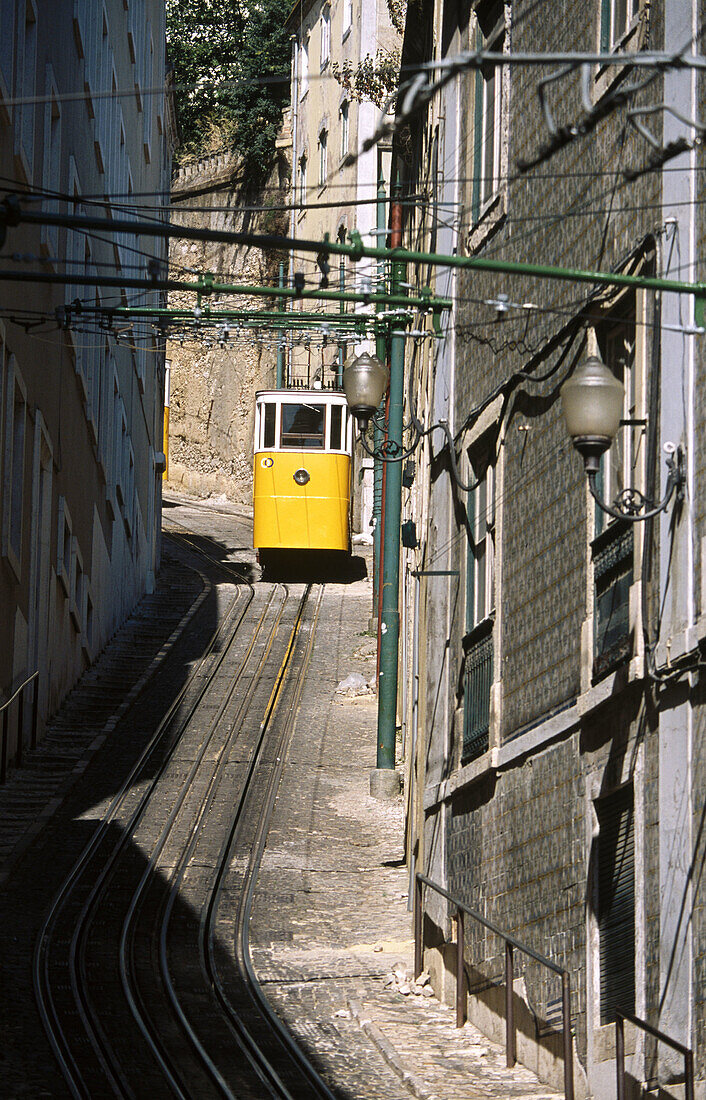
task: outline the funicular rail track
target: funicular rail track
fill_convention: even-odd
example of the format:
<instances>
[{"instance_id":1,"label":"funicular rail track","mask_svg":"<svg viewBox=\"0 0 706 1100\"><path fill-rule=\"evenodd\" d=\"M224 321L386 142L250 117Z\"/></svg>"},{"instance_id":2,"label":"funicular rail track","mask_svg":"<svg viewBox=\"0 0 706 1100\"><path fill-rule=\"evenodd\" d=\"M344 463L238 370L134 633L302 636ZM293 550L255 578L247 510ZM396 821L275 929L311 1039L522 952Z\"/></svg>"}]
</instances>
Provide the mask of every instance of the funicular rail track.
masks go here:
<instances>
[{"instance_id":1,"label":"funicular rail track","mask_svg":"<svg viewBox=\"0 0 706 1100\"><path fill-rule=\"evenodd\" d=\"M260 991L248 955L248 924L252 895L304 673L309 658L323 589L319 586L242 586L202 658L128 775L101 814L93 835L52 903L39 936L34 965L35 995L48 1036L73 1097L214 1096L333 1097L269 1008Z\"/></svg>"}]
</instances>

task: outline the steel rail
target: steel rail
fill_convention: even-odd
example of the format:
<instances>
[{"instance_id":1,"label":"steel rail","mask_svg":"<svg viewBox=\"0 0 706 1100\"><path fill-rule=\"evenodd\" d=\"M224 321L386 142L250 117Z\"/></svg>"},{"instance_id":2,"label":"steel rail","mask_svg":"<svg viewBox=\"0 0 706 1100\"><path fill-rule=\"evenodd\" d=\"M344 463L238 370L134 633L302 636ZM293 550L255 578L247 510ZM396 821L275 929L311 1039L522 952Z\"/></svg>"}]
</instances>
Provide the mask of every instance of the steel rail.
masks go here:
<instances>
[{"instance_id":1,"label":"steel rail","mask_svg":"<svg viewBox=\"0 0 706 1100\"><path fill-rule=\"evenodd\" d=\"M49 908L38 937L33 960L33 985L39 1013L52 1050L73 1096L79 1098L86 1097L90 1100L90 1093L80 1088L85 1084L60 1020L52 992L49 971L51 963L49 956L54 931L61 909L82 872L101 843L105 832L121 807L136 776L159 742L159 729L143 751L124 782L113 798L91 839L85 847ZM165 717L165 723L176 711L187 691L198 675L199 669L195 669ZM204 585L204 599L210 585L206 577L201 574ZM211 647L215 645L218 634L216 630L210 641ZM110 1073L109 1067L104 1066L106 1073Z\"/></svg>"},{"instance_id":2,"label":"steel rail","mask_svg":"<svg viewBox=\"0 0 706 1100\"><path fill-rule=\"evenodd\" d=\"M246 605L227 643L200 689L197 698L191 706L187 715L180 723L179 735L175 738L173 747L153 777L109 858L103 866L81 911L80 918L72 939L73 956L71 970L71 976L77 995L86 1006L84 1025L88 1031L93 1030L100 1039L102 1052L108 1055L118 1075L124 1079L122 1069L102 1028L98 1013L92 1008L85 971L81 965L80 981L76 980L75 956L80 951L79 958L83 959L93 913L102 899L102 891L111 871L126 848L132 841L133 834L149 804L150 799L158 783L176 751L181 736L215 679L226 657L251 604L252 598ZM189 1100L189 1091L181 1088L167 1060L161 1058L156 1045L145 1035L148 1045L177 1095ZM127 1094L132 1095L130 1084L126 1082ZM227 627L230 621L230 615L223 621ZM156 858L151 854L150 861Z\"/></svg>"},{"instance_id":3,"label":"steel rail","mask_svg":"<svg viewBox=\"0 0 706 1100\"><path fill-rule=\"evenodd\" d=\"M252 1031L252 1019L247 1025L238 1011L224 994L215 958L215 917L230 864L233 841L242 823L247 803L264 748L272 714L285 677L289 673L292 654L301 626L302 617L311 592L311 585L307 585L305 589L283 658L259 728L257 740L241 790L237 807L221 848L217 872L207 907L202 919L199 941L199 951L204 971L237 1041L258 1076L273 1097L283 1100L295 1100L269 1059L265 1057Z\"/></svg>"},{"instance_id":4,"label":"steel rail","mask_svg":"<svg viewBox=\"0 0 706 1100\"><path fill-rule=\"evenodd\" d=\"M187 726L216 677L226 657L251 604L254 593L251 588L251 597L242 612L234 630L229 626L230 615L224 621L224 627L231 630L231 635L201 688L187 715L180 724L180 731L173 748L154 776L123 832L120 841L115 846L110 858L104 865L81 912L79 923L71 944L80 936L84 944L88 935L93 912L102 899L101 892L113 868L129 843L157 785L173 756L182 732ZM162 1057L157 1037L143 1031L143 1035L171 1086L177 1095L189 1100L189 1090L180 1084L169 1063L169 1059ZM85 1028L94 1028L97 1036L101 1036L103 1052L108 1054L118 1074L124 1078L120 1065L102 1028L97 1013L92 1009L86 1013ZM79 994L90 1004L87 982L77 983ZM224 564L202 551L202 556L224 568ZM75 969L71 968L72 981L75 977ZM127 1092L131 1096L130 1085L126 1083ZM130 997L126 995L132 1010ZM208 1071L216 1067L207 1066ZM197 550L196 544L190 543ZM150 860L155 858L153 853Z\"/></svg>"},{"instance_id":5,"label":"steel rail","mask_svg":"<svg viewBox=\"0 0 706 1100\"><path fill-rule=\"evenodd\" d=\"M196 681L226 628L231 608L223 623L214 631L208 642L201 661L186 680L149 742L143 750L105 812L92 837L86 845L50 906L39 933L33 961L33 984L39 1013L53 1051L73 1096L79 1098L90 1097L90 1092L80 1090L84 1084L80 1069L71 1049L71 1044L64 1032L52 992L50 975L52 938L61 912L79 878L100 846L107 831L123 805L138 775L161 742L184 699ZM205 586L202 595L203 600L211 586L209 580L201 573ZM197 613L200 602L193 606L191 618ZM110 1073L109 1068L104 1065L103 1069ZM81 1014L80 1001L77 1007Z\"/></svg>"},{"instance_id":6,"label":"steel rail","mask_svg":"<svg viewBox=\"0 0 706 1100\"><path fill-rule=\"evenodd\" d=\"M277 588L273 588L237 671L232 678L225 696L209 724L209 728L189 769L151 853L138 885L134 892L123 923L119 951L120 970L123 989L134 1018L161 1065L168 1066L168 1056L159 1037L159 1030L149 1018L149 1014L139 994L131 948L134 939L136 916L147 888L156 872L156 865L179 814L183 808L207 751L211 749L222 718L243 675L273 602ZM167 977L167 992L178 1019L208 1072L225 1096L235 1100L235 1095L201 1042L180 1006L166 967L162 974ZM224 766L225 754L240 730L237 726L219 750L219 759L197 818L192 824L190 840L179 861L181 873L170 889L170 900L173 905L188 859L199 833L199 828L214 792L214 786ZM270 627L267 639L239 708L239 715L244 714L272 648L287 602L287 590ZM165 922L160 937L160 963L166 966Z\"/></svg>"},{"instance_id":7,"label":"steel rail","mask_svg":"<svg viewBox=\"0 0 706 1100\"><path fill-rule=\"evenodd\" d=\"M281 1044L323 1100L337 1100L334 1095L268 1002L256 975L250 954L249 931L253 898L277 794L304 684L304 674L310 663L323 594L322 587L316 606L308 643L301 664L293 698L281 730L275 754L275 764L270 776L264 813L260 813L255 839L251 846L249 866L246 875L246 889L241 895L234 926L236 950L250 997L278 1037ZM218 900L215 896L209 917L208 946L215 986L224 1009L245 1028L246 1024L240 1018L219 978L215 960L215 917ZM262 727L268 727L277 712L286 682L288 654L273 689L269 706ZM222 865L225 872L236 837L234 829L227 847L226 857ZM292 649L296 640L293 635L291 645ZM219 884L219 894L223 887L222 880Z\"/></svg>"}]
</instances>

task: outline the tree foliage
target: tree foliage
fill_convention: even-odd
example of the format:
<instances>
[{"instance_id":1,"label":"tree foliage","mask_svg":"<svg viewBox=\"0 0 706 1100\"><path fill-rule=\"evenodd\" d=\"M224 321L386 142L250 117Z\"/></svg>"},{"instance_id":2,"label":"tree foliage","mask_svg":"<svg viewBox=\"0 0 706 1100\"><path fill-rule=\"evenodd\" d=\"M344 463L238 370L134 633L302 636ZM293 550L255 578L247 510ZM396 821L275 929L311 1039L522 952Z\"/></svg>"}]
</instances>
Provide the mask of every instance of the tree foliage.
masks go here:
<instances>
[{"instance_id":1,"label":"tree foliage","mask_svg":"<svg viewBox=\"0 0 706 1100\"><path fill-rule=\"evenodd\" d=\"M182 152L198 152L210 130L228 118L233 85L238 75L237 60L243 36L243 19L238 0L166 0L168 58L174 70Z\"/></svg>"},{"instance_id":2,"label":"tree foliage","mask_svg":"<svg viewBox=\"0 0 706 1100\"><path fill-rule=\"evenodd\" d=\"M276 137L281 125L283 109L289 99L291 45L284 23L291 9L291 0L261 0L250 11L243 38L240 61L241 75L234 89L232 108L238 150L248 171L255 178L264 176L271 166L274 153Z\"/></svg>"},{"instance_id":3,"label":"tree foliage","mask_svg":"<svg viewBox=\"0 0 706 1100\"><path fill-rule=\"evenodd\" d=\"M166 0L168 56L174 68L181 141L182 159L213 147L213 133L222 135L225 141L243 160L246 172L260 180L271 166L282 109L288 98L290 63L289 41L283 25L291 7L290 0L259 0L247 6L239 0Z\"/></svg>"},{"instance_id":4,"label":"tree foliage","mask_svg":"<svg viewBox=\"0 0 706 1100\"><path fill-rule=\"evenodd\" d=\"M342 64L333 61L331 71L333 76L349 93L354 99L371 101L381 108L396 90L399 84L400 62L400 55L398 51L389 51L378 49L374 60L369 54L357 65L353 65L351 61L345 59Z\"/></svg>"}]
</instances>

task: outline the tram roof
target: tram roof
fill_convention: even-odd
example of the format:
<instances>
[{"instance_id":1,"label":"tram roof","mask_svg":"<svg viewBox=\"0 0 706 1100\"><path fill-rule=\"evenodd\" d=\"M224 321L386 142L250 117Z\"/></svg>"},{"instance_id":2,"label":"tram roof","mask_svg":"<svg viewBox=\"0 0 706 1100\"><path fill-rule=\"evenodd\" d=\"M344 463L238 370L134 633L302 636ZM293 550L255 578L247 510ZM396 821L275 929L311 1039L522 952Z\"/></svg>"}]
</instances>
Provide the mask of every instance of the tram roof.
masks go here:
<instances>
[{"instance_id":1,"label":"tram roof","mask_svg":"<svg viewBox=\"0 0 706 1100\"><path fill-rule=\"evenodd\" d=\"M315 401L321 402L322 400L335 399L336 402L346 404L346 396L342 390L302 388L294 388L290 389L260 390L255 393L256 400L267 399L279 400L284 402Z\"/></svg>"}]
</instances>

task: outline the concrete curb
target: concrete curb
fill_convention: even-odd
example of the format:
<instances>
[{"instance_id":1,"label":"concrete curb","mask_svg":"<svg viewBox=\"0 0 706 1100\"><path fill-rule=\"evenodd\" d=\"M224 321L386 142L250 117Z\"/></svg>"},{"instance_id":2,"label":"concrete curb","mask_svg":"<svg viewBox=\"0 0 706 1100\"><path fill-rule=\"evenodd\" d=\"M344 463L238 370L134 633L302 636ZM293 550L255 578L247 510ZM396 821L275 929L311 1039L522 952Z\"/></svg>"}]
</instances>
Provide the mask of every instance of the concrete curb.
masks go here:
<instances>
[{"instance_id":1,"label":"concrete curb","mask_svg":"<svg viewBox=\"0 0 706 1100\"><path fill-rule=\"evenodd\" d=\"M377 1049L385 1061L396 1074L411 1094L419 1100L438 1100L436 1094L429 1092L414 1074L405 1069L402 1058L381 1031L363 1012L362 1006L356 1000L348 1000L349 1011L364 1033Z\"/></svg>"}]
</instances>

